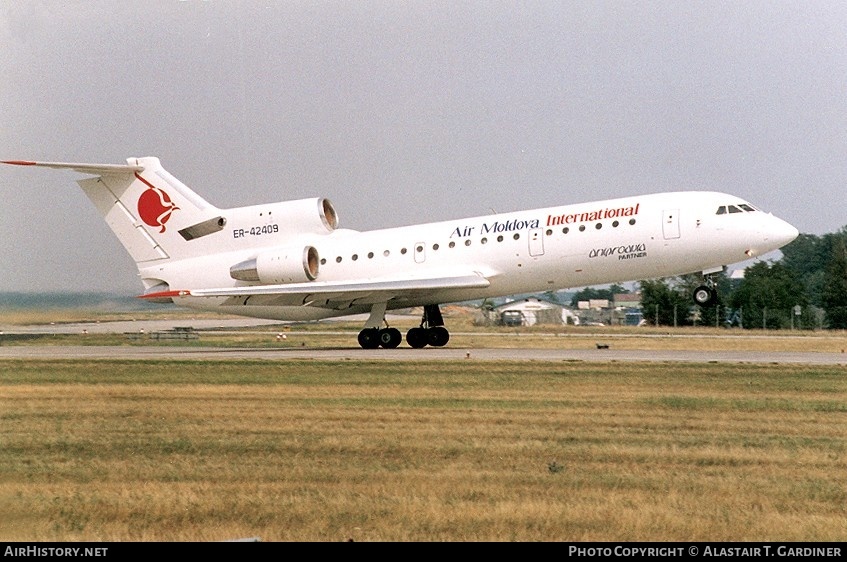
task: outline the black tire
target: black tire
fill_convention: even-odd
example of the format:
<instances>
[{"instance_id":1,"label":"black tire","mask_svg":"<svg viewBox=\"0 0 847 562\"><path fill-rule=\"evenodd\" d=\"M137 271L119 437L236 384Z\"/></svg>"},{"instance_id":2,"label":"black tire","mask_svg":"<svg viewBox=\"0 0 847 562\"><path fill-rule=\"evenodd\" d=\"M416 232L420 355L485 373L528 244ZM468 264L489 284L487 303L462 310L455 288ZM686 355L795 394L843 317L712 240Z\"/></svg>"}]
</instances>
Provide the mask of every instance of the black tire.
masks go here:
<instances>
[{"instance_id":1,"label":"black tire","mask_svg":"<svg viewBox=\"0 0 847 562\"><path fill-rule=\"evenodd\" d=\"M361 347L365 349L375 349L380 346L379 329L375 328L366 328L358 333L358 341Z\"/></svg>"},{"instance_id":2,"label":"black tire","mask_svg":"<svg viewBox=\"0 0 847 562\"><path fill-rule=\"evenodd\" d=\"M402 340L402 336L399 330L395 328L386 328L380 330L378 335L379 341L379 345L384 348L391 349L398 347Z\"/></svg>"},{"instance_id":3,"label":"black tire","mask_svg":"<svg viewBox=\"0 0 847 562\"><path fill-rule=\"evenodd\" d=\"M696 304L702 307L710 306L715 303L717 299L716 291L713 288L703 285L696 288L693 294L693 298Z\"/></svg>"},{"instance_id":4,"label":"black tire","mask_svg":"<svg viewBox=\"0 0 847 562\"><path fill-rule=\"evenodd\" d=\"M425 347L427 344L427 332L424 328L416 327L407 331L406 338L407 343L410 347L418 349Z\"/></svg>"},{"instance_id":5,"label":"black tire","mask_svg":"<svg viewBox=\"0 0 847 562\"><path fill-rule=\"evenodd\" d=\"M449 340L449 333L447 329L442 326L436 326L427 330L427 337L429 345L436 347L441 347L447 344Z\"/></svg>"}]
</instances>

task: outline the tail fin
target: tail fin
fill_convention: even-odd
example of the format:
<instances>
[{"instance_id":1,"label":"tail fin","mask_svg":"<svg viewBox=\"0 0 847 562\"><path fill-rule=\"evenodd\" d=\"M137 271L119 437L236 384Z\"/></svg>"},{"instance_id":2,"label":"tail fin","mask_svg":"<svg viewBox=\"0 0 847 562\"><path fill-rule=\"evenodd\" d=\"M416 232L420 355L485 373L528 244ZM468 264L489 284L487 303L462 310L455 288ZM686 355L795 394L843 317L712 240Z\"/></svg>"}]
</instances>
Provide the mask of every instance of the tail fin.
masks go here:
<instances>
[{"instance_id":1,"label":"tail fin","mask_svg":"<svg viewBox=\"0 0 847 562\"><path fill-rule=\"evenodd\" d=\"M66 169L95 175L77 182L94 204L139 268L157 260L179 259L201 255L209 250L204 243L185 244L186 242L223 229L225 222L219 209L210 204L162 168L158 157L128 158L125 165L60 163L56 162L6 161L3 163Z\"/></svg>"}]
</instances>

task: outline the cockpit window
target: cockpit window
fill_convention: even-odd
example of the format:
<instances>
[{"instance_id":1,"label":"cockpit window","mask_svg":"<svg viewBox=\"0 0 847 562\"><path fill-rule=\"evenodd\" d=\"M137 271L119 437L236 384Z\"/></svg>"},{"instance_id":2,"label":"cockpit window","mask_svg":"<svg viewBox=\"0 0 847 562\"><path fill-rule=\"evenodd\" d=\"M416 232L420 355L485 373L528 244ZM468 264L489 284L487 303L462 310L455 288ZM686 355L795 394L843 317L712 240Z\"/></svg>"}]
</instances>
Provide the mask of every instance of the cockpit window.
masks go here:
<instances>
[{"instance_id":1,"label":"cockpit window","mask_svg":"<svg viewBox=\"0 0 847 562\"><path fill-rule=\"evenodd\" d=\"M729 213L754 212L758 210L751 205L746 203L740 203L735 205L725 205L719 206L716 212L716 215L721 215Z\"/></svg>"}]
</instances>

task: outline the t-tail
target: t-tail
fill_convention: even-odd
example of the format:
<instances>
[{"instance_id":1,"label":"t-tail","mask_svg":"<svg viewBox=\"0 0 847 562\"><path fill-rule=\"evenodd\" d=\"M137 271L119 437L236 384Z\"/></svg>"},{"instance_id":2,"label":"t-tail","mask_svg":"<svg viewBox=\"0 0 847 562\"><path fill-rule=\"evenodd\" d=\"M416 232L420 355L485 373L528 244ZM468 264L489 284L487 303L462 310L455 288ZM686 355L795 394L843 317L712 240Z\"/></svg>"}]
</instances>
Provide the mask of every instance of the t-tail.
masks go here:
<instances>
[{"instance_id":1,"label":"t-tail","mask_svg":"<svg viewBox=\"0 0 847 562\"><path fill-rule=\"evenodd\" d=\"M77 172L96 175L77 182L94 205L132 258L139 266L152 261L188 257L203 249L185 244L191 239L222 229L226 223L218 209L206 201L162 168L157 157L129 158L126 165L84 164L49 162L8 161L4 163L71 169Z\"/></svg>"},{"instance_id":2,"label":"t-tail","mask_svg":"<svg viewBox=\"0 0 847 562\"><path fill-rule=\"evenodd\" d=\"M78 182L138 267L147 294L167 291L169 282L155 275L156 270L176 271L175 262L192 262L230 251L241 255L233 256L233 260L242 260L261 249L300 241L304 237L330 233L337 227L337 214L328 199L315 198L228 209L221 209L211 204L164 169L156 157L133 158L127 158L127 165L21 161L2 161L8 164L66 169L93 175ZM314 274L317 263L314 256L307 257L305 275Z\"/></svg>"}]
</instances>

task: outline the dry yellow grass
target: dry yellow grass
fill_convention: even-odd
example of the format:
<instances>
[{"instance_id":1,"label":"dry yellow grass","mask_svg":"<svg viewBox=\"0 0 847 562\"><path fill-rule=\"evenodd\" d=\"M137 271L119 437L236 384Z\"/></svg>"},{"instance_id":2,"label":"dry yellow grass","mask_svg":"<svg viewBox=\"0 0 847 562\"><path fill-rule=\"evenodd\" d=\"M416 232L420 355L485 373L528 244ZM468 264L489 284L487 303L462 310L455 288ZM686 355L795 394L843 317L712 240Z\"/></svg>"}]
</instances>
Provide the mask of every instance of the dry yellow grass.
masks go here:
<instances>
[{"instance_id":1,"label":"dry yellow grass","mask_svg":"<svg viewBox=\"0 0 847 562\"><path fill-rule=\"evenodd\" d=\"M254 362L0 361L0 541L206 541L258 536L265 541L696 541L844 541L847 537L847 381L843 367L557 363L413 363L305 361Z\"/></svg>"}]
</instances>

